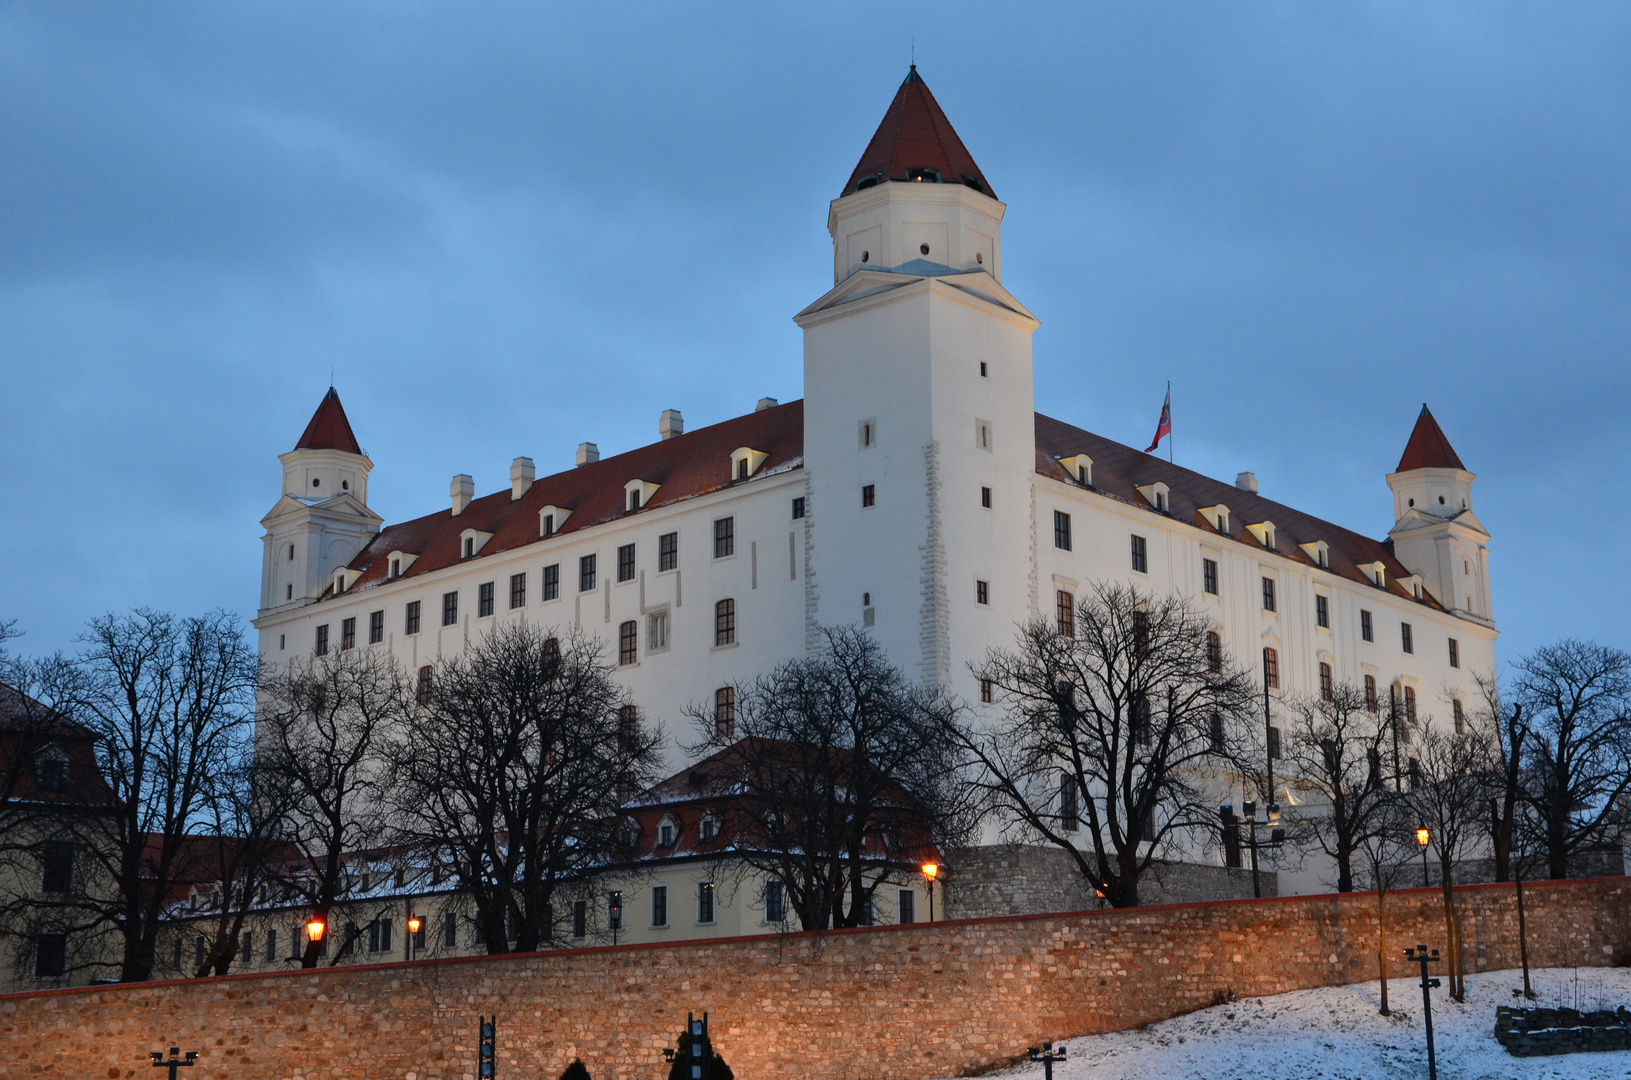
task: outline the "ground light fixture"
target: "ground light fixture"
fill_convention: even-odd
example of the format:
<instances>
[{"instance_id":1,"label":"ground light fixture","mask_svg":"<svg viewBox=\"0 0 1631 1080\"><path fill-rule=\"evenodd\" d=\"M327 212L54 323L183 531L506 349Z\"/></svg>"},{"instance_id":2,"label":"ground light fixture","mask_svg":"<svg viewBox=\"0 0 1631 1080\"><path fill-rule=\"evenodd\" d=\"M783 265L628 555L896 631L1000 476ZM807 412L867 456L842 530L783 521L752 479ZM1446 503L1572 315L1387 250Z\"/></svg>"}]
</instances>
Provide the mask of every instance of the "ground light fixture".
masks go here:
<instances>
[{"instance_id":1,"label":"ground light fixture","mask_svg":"<svg viewBox=\"0 0 1631 1080\"><path fill-rule=\"evenodd\" d=\"M929 922L935 921L934 912L934 888L940 869L937 863L930 861L922 864L920 870L926 882L929 902Z\"/></svg>"},{"instance_id":2,"label":"ground light fixture","mask_svg":"<svg viewBox=\"0 0 1631 1080\"><path fill-rule=\"evenodd\" d=\"M1242 803L1243 817L1236 817L1232 804L1226 803L1219 807L1220 818L1225 829L1237 829L1242 822L1248 826L1248 840L1251 856L1251 864L1254 898L1261 898L1259 849L1277 848L1285 842L1286 836L1285 829L1280 827L1281 809L1278 803L1271 802L1267 804L1263 819L1259 820L1257 815L1258 805L1253 799ZM1268 840L1260 840L1256 832L1259 825L1269 828L1270 834Z\"/></svg>"}]
</instances>

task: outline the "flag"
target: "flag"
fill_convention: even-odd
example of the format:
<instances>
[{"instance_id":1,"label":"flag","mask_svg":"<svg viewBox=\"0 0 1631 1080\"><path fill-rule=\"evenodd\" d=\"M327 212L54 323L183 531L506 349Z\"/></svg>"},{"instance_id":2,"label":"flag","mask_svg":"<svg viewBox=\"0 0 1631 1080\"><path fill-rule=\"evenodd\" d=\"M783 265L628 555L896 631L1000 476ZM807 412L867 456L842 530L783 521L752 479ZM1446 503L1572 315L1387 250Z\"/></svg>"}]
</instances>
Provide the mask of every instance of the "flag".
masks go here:
<instances>
[{"instance_id":1,"label":"flag","mask_svg":"<svg viewBox=\"0 0 1631 1080\"><path fill-rule=\"evenodd\" d=\"M1169 385L1154 438L1145 452L1152 453L1156 450L1161 440L1165 437L1170 436L1172 430L1170 410L1170 385Z\"/></svg>"}]
</instances>

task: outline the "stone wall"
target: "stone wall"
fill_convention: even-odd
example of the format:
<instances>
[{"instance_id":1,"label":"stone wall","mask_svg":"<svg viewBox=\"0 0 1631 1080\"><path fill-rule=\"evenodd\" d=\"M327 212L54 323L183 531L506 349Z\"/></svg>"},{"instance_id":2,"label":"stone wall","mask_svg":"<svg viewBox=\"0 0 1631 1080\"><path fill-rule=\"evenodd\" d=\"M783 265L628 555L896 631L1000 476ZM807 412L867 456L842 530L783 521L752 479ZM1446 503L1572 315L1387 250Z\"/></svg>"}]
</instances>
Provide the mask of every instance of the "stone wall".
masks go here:
<instances>
[{"instance_id":1,"label":"stone wall","mask_svg":"<svg viewBox=\"0 0 1631 1080\"><path fill-rule=\"evenodd\" d=\"M56 991L0 998L0 1057L16 1075L127 1080L153 1075L147 1054L173 1045L202 1052L187 1080L235 1077L436 1080L473 1076L477 1014L498 1014L499 1078L552 1078L580 1055L598 1080L659 1077L662 1047L673 1044L687 1010L710 1011L717 1047L743 1077L910 1080L967 1073L1015 1059L1037 1041L1132 1027L1207 1006L1231 994L1254 996L1373 978L1376 970L1376 897L1348 894L1047 915L469 959ZM1631 879L1535 883L1525 890L1532 962L1539 967L1631 963ZM1470 969L1506 968L1518 964L1514 895L1508 886L1473 886L1458 890ZM1388 896L1389 973L1408 978L1402 945L1444 942L1439 893L1416 889Z\"/></svg>"}]
</instances>

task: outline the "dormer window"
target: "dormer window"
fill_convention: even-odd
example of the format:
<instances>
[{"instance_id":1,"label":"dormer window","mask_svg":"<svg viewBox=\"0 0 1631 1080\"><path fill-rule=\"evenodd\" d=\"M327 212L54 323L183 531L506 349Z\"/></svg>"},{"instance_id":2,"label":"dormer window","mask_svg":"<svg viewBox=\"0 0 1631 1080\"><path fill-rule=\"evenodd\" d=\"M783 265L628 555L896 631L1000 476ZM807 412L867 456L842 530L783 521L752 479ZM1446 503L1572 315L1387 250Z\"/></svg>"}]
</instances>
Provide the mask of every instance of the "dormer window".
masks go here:
<instances>
[{"instance_id":1,"label":"dormer window","mask_svg":"<svg viewBox=\"0 0 1631 1080\"><path fill-rule=\"evenodd\" d=\"M635 512L648 505L659 489L660 485L637 479L625 483L625 505L628 512Z\"/></svg>"},{"instance_id":2,"label":"dormer window","mask_svg":"<svg viewBox=\"0 0 1631 1080\"><path fill-rule=\"evenodd\" d=\"M335 574L333 590L336 595L343 593L353 585L361 577L362 571L347 568L340 568Z\"/></svg>"},{"instance_id":3,"label":"dormer window","mask_svg":"<svg viewBox=\"0 0 1631 1080\"><path fill-rule=\"evenodd\" d=\"M54 745L48 745L34 757L34 777L36 786L40 791L57 792L64 789L68 775L69 757L62 749Z\"/></svg>"},{"instance_id":4,"label":"dormer window","mask_svg":"<svg viewBox=\"0 0 1631 1080\"><path fill-rule=\"evenodd\" d=\"M474 539L467 536L464 540L464 545L463 556L467 558L474 555Z\"/></svg>"},{"instance_id":5,"label":"dormer window","mask_svg":"<svg viewBox=\"0 0 1631 1080\"><path fill-rule=\"evenodd\" d=\"M1157 482L1153 484L1139 486L1137 489L1158 512L1167 513L1169 509L1170 489L1164 482Z\"/></svg>"},{"instance_id":6,"label":"dormer window","mask_svg":"<svg viewBox=\"0 0 1631 1080\"><path fill-rule=\"evenodd\" d=\"M492 537L494 533L473 529L465 529L460 535L460 550L463 558L471 558L480 553L486 544Z\"/></svg>"},{"instance_id":7,"label":"dormer window","mask_svg":"<svg viewBox=\"0 0 1631 1080\"><path fill-rule=\"evenodd\" d=\"M1329 545L1324 540L1300 544L1299 546L1315 565L1323 569L1329 569Z\"/></svg>"},{"instance_id":8,"label":"dormer window","mask_svg":"<svg viewBox=\"0 0 1631 1080\"><path fill-rule=\"evenodd\" d=\"M393 579L401 576L402 569L400 559L391 559L389 575Z\"/></svg>"},{"instance_id":9,"label":"dormer window","mask_svg":"<svg viewBox=\"0 0 1631 1080\"><path fill-rule=\"evenodd\" d=\"M753 476L768 456L767 453L747 447L739 447L731 453L731 476L738 481L746 480Z\"/></svg>"},{"instance_id":10,"label":"dormer window","mask_svg":"<svg viewBox=\"0 0 1631 1080\"><path fill-rule=\"evenodd\" d=\"M1420 575L1412 575L1400 579L1400 583L1411 595L1417 601L1423 600L1423 580Z\"/></svg>"},{"instance_id":11,"label":"dormer window","mask_svg":"<svg viewBox=\"0 0 1631 1080\"><path fill-rule=\"evenodd\" d=\"M1224 536L1230 535L1230 510L1225 504L1218 504L1213 506L1200 508L1200 512L1215 531Z\"/></svg>"},{"instance_id":12,"label":"dormer window","mask_svg":"<svg viewBox=\"0 0 1631 1080\"><path fill-rule=\"evenodd\" d=\"M1092 468L1093 464L1092 458L1085 454L1078 454L1074 456L1059 459L1061 464L1069 474L1080 486L1089 488L1093 486Z\"/></svg>"},{"instance_id":13,"label":"dormer window","mask_svg":"<svg viewBox=\"0 0 1631 1080\"><path fill-rule=\"evenodd\" d=\"M388 579L394 579L402 577L417 558L417 555L396 550L388 554Z\"/></svg>"},{"instance_id":14,"label":"dormer window","mask_svg":"<svg viewBox=\"0 0 1631 1080\"><path fill-rule=\"evenodd\" d=\"M719 822L710 814L703 818L700 825L700 838L702 842L707 843L713 842L717 837L719 832Z\"/></svg>"},{"instance_id":15,"label":"dormer window","mask_svg":"<svg viewBox=\"0 0 1631 1080\"><path fill-rule=\"evenodd\" d=\"M548 538L560 532L573 511L553 505L547 505L539 509L539 538Z\"/></svg>"},{"instance_id":16,"label":"dormer window","mask_svg":"<svg viewBox=\"0 0 1631 1080\"><path fill-rule=\"evenodd\" d=\"M907 180L913 182L921 182L940 183L941 175L938 169L927 167L909 167L906 171Z\"/></svg>"},{"instance_id":17,"label":"dormer window","mask_svg":"<svg viewBox=\"0 0 1631 1080\"><path fill-rule=\"evenodd\" d=\"M1245 527L1254 536L1263 547L1272 550L1276 549L1275 532L1275 527L1272 522L1267 521L1256 524L1250 524Z\"/></svg>"},{"instance_id":18,"label":"dormer window","mask_svg":"<svg viewBox=\"0 0 1631 1080\"><path fill-rule=\"evenodd\" d=\"M677 826L673 818L665 817L659 825L658 830L657 847L665 849L672 849L677 843Z\"/></svg>"},{"instance_id":19,"label":"dormer window","mask_svg":"<svg viewBox=\"0 0 1631 1080\"><path fill-rule=\"evenodd\" d=\"M1359 568L1373 584L1380 588L1386 588L1386 564L1379 560L1374 562L1360 565Z\"/></svg>"}]
</instances>

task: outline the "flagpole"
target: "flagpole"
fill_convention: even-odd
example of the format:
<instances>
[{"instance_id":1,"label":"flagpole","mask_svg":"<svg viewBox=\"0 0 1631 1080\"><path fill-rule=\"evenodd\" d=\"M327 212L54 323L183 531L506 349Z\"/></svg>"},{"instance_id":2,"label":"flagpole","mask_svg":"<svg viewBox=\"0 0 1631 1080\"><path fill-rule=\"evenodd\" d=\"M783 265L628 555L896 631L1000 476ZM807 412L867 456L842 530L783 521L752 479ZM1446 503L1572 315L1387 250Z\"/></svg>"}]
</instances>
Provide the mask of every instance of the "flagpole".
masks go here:
<instances>
[{"instance_id":1,"label":"flagpole","mask_svg":"<svg viewBox=\"0 0 1631 1080\"><path fill-rule=\"evenodd\" d=\"M1173 435L1170 429L1168 434L1169 452L1169 464L1174 462ZM1170 404L1170 381L1169 379L1167 390L1168 412L1168 421L1170 426L1171 421Z\"/></svg>"}]
</instances>

